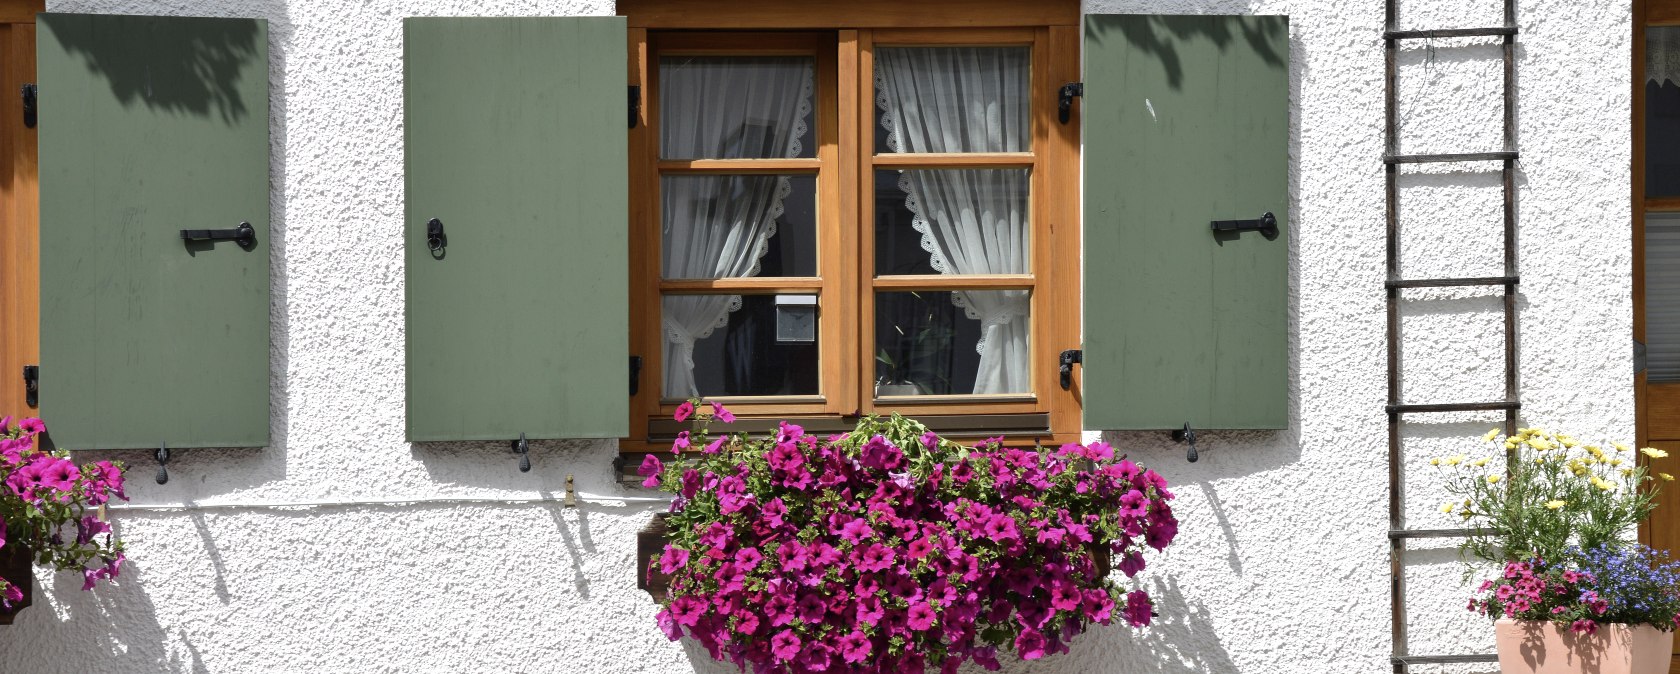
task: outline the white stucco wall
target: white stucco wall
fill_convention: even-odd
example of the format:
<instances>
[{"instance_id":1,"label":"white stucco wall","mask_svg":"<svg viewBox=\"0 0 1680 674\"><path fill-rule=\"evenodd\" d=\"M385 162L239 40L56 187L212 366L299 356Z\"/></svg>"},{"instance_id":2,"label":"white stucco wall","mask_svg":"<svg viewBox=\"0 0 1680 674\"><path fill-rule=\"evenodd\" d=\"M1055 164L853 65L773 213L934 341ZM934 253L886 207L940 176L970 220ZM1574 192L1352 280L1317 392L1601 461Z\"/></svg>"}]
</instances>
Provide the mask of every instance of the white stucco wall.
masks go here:
<instances>
[{"instance_id":1,"label":"white stucco wall","mask_svg":"<svg viewBox=\"0 0 1680 674\"><path fill-rule=\"evenodd\" d=\"M37 604L0 633L0 668L7 672L655 672L722 671L658 634L649 598L633 588L633 535L657 506L612 501L608 496L649 496L614 484L611 443L537 443L532 473L521 475L503 443L413 447L403 441L401 22L403 16L612 14L611 0L359 0L183 2L179 0L61 0L50 11L253 16L270 20L273 138L273 447L261 451L180 451L167 486L154 485L145 453L114 453L133 465L134 504L242 504L249 507L112 513L133 557L119 585L83 594L76 579L42 576ZM1293 428L1285 433L1205 433L1200 463L1187 464L1163 434L1127 433L1110 438L1178 484L1182 535L1146 578L1164 617L1149 633L1107 628L1077 639L1073 654L1014 669L1025 672L1387 672L1389 622L1384 416L1382 2L1337 0L1093 0L1088 12L1285 13L1292 15ZM1521 0L1519 64L1522 386L1525 422L1567 428L1580 436L1630 438L1633 430L1629 232L1629 1ZM1499 51L1484 39L1412 44L1403 54L1405 151L1497 149L1499 138ZM1480 275L1498 268L1498 173L1448 170L1408 171L1402 182L1409 275ZM1498 302L1485 291L1406 304L1411 401L1451 401L1496 397L1502 384ZM1466 652L1491 647L1489 627L1465 614L1455 558L1446 544L1424 542L1409 568L1415 653ZM1464 447L1497 421L1493 415L1464 415L1408 427L1414 524L1441 527L1423 459ZM552 504L440 504L274 509L263 505L299 501L533 497L561 495L568 472L589 500L574 511ZM1498 0L1403 0L1405 26L1436 27L1496 24ZM1492 671L1485 666L1417 671Z\"/></svg>"}]
</instances>

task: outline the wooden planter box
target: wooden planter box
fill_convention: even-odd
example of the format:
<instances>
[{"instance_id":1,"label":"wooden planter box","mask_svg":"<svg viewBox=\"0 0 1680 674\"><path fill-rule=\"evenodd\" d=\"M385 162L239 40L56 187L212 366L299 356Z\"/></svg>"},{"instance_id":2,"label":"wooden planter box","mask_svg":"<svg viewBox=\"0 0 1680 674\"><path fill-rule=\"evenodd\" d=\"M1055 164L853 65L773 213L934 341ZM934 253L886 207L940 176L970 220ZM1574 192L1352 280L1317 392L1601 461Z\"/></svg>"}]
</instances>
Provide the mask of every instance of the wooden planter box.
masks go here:
<instances>
[{"instance_id":1,"label":"wooden planter box","mask_svg":"<svg viewBox=\"0 0 1680 674\"><path fill-rule=\"evenodd\" d=\"M18 586L22 592L23 598L9 609L0 608L0 625L11 625L16 613L29 606L32 602L34 585L33 568L33 555L31 550L19 544L13 543L0 548L0 577Z\"/></svg>"}]
</instances>

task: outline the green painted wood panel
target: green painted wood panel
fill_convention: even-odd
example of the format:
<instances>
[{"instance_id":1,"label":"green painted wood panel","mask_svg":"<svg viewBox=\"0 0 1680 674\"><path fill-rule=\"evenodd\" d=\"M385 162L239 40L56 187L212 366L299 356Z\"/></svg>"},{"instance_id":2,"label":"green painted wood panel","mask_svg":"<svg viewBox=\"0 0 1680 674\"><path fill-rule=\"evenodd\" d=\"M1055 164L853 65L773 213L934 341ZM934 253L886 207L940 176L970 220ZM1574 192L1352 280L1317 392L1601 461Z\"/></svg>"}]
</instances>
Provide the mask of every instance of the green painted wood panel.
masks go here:
<instances>
[{"instance_id":1,"label":"green painted wood panel","mask_svg":"<svg viewBox=\"0 0 1680 674\"><path fill-rule=\"evenodd\" d=\"M1084 135L1084 411L1086 428L1148 430L1191 426L1209 429L1275 429L1288 427L1289 46L1287 16L1234 16L1089 15L1085 22L1083 123ZM1259 218L1265 212L1275 213L1282 233L1270 241L1257 232L1214 236L1210 221Z\"/></svg>"},{"instance_id":2,"label":"green painted wood panel","mask_svg":"<svg viewBox=\"0 0 1680 674\"><path fill-rule=\"evenodd\" d=\"M620 438L628 433L628 182L626 88L626 23L622 17L596 18L413 18L405 20L405 125L407 205L404 241L407 259L407 430L410 441L507 440L523 433L532 438ZM437 256L427 246L426 222L435 218L443 224L447 244Z\"/></svg>"},{"instance_id":3,"label":"green painted wood panel","mask_svg":"<svg viewBox=\"0 0 1680 674\"><path fill-rule=\"evenodd\" d=\"M40 14L38 28L41 322L40 411L56 444L66 448L259 447L269 443L270 382L268 25L261 20L98 15ZM247 251L234 242L184 243L179 230L234 228L248 221L256 231L256 244Z\"/></svg>"}]
</instances>

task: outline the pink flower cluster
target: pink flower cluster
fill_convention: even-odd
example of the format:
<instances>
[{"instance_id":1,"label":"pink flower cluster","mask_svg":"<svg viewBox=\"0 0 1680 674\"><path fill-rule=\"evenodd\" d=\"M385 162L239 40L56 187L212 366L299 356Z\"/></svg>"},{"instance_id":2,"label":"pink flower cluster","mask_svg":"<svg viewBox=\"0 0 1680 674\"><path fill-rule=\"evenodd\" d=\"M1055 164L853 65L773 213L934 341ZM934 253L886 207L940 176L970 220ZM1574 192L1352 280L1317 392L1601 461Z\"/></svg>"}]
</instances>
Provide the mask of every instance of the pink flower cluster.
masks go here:
<instances>
[{"instance_id":1,"label":"pink flower cluster","mask_svg":"<svg viewBox=\"0 0 1680 674\"><path fill-rule=\"evenodd\" d=\"M785 421L769 439L727 435L706 444L704 427L678 444L688 449L670 467L651 455L641 468L649 483L677 494L669 515L670 542L646 571L669 576L671 602L656 618L668 638L693 637L716 657L759 672L951 672L968 659L995 671L1000 646L1031 660L1059 652L1090 623L1148 626L1153 608L1145 591L1122 592L1106 574L1108 559L1129 578L1145 568L1144 550L1165 548L1178 533L1165 480L1099 443L1039 451L1004 448L996 438L971 449L941 439L910 419L864 419L853 433L821 438Z\"/></svg>"},{"instance_id":2,"label":"pink flower cluster","mask_svg":"<svg viewBox=\"0 0 1680 674\"><path fill-rule=\"evenodd\" d=\"M1501 578L1483 581L1476 593L1485 597L1470 599L1467 609L1494 618L1508 617L1519 620L1566 620L1575 633L1592 634L1597 630L1597 623L1589 617L1576 617L1580 615L1601 616L1608 610L1608 604L1594 590L1584 589L1596 580L1593 574L1569 569L1551 569L1537 560L1506 563Z\"/></svg>"},{"instance_id":3,"label":"pink flower cluster","mask_svg":"<svg viewBox=\"0 0 1680 674\"><path fill-rule=\"evenodd\" d=\"M11 416L0 419L0 494L0 549L9 543L27 546L36 553L44 553L60 568L80 568L84 578L84 589L92 589L98 581L116 578L125 559L120 545L112 540L110 524L86 512L117 498L125 500L123 466L106 460L78 465L63 452L51 452L37 446L45 427L40 419L26 418L14 424ZM8 608L23 597L21 589L0 578L0 608ZM73 542L67 534L74 527Z\"/></svg>"}]
</instances>

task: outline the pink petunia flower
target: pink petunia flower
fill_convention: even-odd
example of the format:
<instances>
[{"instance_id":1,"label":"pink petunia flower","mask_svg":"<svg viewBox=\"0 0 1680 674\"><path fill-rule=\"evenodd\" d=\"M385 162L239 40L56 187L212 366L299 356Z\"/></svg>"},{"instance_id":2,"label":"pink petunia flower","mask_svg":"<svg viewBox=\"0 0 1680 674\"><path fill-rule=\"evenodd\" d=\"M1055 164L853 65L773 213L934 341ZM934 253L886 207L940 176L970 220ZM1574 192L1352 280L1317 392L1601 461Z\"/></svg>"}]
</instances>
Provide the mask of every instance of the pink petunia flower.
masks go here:
<instances>
[{"instance_id":1,"label":"pink petunia flower","mask_svg":"<svg viewBox=\"0 0 1680 674\"><path fill-rule=\"evenodd\" d=\"M798 654L803 641L791 630L785 630L775 635L771 640L771 651L776 658L783 661L792 661Z\"/></svg>"},{"instance_id":2,"label":"pink petunia flower","mask_svg":"<svg viewBox=\"0 0 1680 674\"><path fill-rule=\"evenodd\" d=\"M724 407L721 403L711 402L714 418L724 423L733 423L736 419L735 415Z\"/></svg>"},{"instance_id":3,"label":"pink petunia flower","mask_svg":"<svg viewBox=\"0 0 1680 674\"><path fill-rule=\"evenodd\" d=\"M1023 630L1016 638L1015 645L1019 657L1024 660L1034 660L1042 658L1046 655L1047 640L1042 633L1034 629L1028 628Z\"/></svg>"},{"instance_id":4,"label":"pink petunia flower","mask_svg":"<svg viewBox=\"0 0 1680 674\"><path fill-rule=\"evenodd\" d=\"M683 401L676 409L673 415L673 419L678 422L683 422L690 418L693 414L695 409L692 401Z\"/></svg>"}]
</instances>

